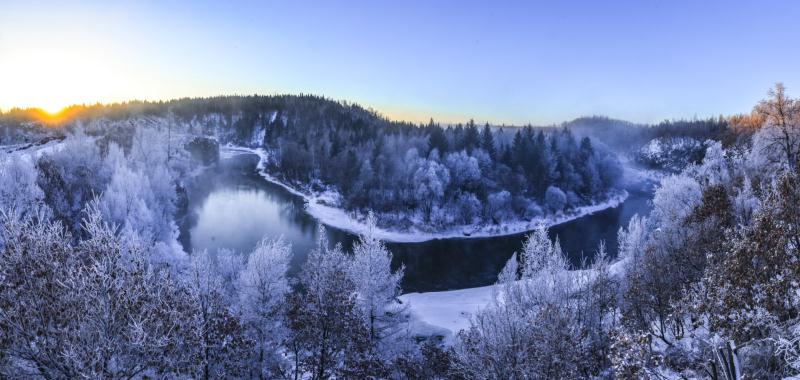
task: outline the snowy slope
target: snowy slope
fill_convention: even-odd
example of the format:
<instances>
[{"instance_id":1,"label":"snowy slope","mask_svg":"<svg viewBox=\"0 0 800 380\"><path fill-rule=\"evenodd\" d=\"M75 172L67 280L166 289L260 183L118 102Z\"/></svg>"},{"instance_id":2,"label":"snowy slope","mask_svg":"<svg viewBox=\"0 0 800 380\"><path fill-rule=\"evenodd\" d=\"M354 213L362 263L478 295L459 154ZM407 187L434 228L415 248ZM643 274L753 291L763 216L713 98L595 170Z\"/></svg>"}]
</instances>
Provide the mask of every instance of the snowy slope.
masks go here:
<instances>
[{"instance_id":1,"label":"snowy slope","mask_svg":"<svg viewBox=\"0 0 800 380\"><path fill-rule=\"evenodd\" d=\"M401 296L401 301L409 306L412 318L420 328L416 331L412 325L412 333L421 336L430 336L431 331L442 331L447 332L444 336L446 342L451 342L453 337L461 330L468 328L471 316L491 303L495 294L497 294L497 285L448 291L420 293L408 293ZM624 259L612 264L609 269L611 275L618 277L622 275L626 263ZM584 276L592 276L591 270L578 270L568 272L575 282Z\"/></svg>"}]
</instances>

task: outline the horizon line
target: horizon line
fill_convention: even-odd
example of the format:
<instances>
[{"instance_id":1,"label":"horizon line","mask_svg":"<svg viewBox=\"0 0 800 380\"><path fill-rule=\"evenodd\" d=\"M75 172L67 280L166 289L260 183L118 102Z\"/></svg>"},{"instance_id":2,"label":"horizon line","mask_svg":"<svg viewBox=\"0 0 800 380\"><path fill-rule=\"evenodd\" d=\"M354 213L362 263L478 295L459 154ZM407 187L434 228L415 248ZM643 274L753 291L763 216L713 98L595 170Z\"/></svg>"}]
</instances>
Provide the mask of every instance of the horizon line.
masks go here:
<instances>
[{"instance_id":1,"label":"horizon line","mask_svg":"<svg viewBox=\"0 0 800 380\"><path fill-rule=\"evenodd\" d=\"M188 100L198 100L218 98L272 97L289 96L300 97L304 96L315 97L334 102L362 108L373 112L378 116L392 122L425 125L432 121L442 126L452 126L463 125L470 121L480 126L488 124L493 127L557 127L581 119L605 119L637 125L656 125L660 123L691 120L705 120L717 118L728 118L732 116L748 114L750 112L742 112L726 115L722 113L701 117L696 114L689 117L667 118L654 122L634 121L603 114L581 115L555 122L545 123L528 121L522 122L495 122L490 120L467 116L456 118L455 116L438 118L430 115L414 117L403 117L398 114L404 114L408 115L409 111L395 110L399 112L384 111L388 108L395 108L390 106L383 107L366 105L360 102L318 94L301 92L295 93L242 93L227 94L187 96L154 99L140 98L133 98L126 100L102 101L73 103L65 106L54 112L47 110L41 106L20 106L16 105L8 107L0 106L0 116L15 111L32 112L39 112L51 117L60 117L66 111L76 108L107 107L132 105L137 103L146 104L170 103Z\"/></svg>"}]
</instances>

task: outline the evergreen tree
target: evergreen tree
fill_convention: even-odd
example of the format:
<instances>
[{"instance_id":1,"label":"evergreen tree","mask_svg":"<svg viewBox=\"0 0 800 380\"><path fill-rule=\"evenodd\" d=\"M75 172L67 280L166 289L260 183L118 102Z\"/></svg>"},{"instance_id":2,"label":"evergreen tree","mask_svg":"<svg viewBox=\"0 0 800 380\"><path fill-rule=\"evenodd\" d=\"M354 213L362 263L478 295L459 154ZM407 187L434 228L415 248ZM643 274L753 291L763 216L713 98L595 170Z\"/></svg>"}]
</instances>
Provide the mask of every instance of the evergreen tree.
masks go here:
<instances>
[{"instance_id":1,"label":"evergreen tree","mask_svg":"<svg viewBox=\"0 0 800 380\"><path fill-rule=\"evenodd\" d=\"M467 124L464 130L464 135L462 144L464 149L469 153L474 149L479 146L480 142L480 137L478 129L473 119L471 119Z\"/></svg>"},{"instance_id":2,"label":"evergreen tree","mask_svg":"<svg viewBox=\"0 0 800 380\"><path fill-rule=\"evenodd\" d=\"M428 145L430 150L437 149L441 154L445 154L449 150L447 140L445 136L444 130L437 124L433 124L432 118L427 128L429 136Z\"/></svg>"},{"instance_id":3,"label":"evergreen tree","mask_svg":"<svg viewBox=\"0 0 800 380\"><path fill-rule=\"evenodd\" d=\"M484 127L481 134L481 148L488 153L491 159L494 160L497 158L497 149L495 145L494 138L488 123Z\"/></svg>"}]
</instances>

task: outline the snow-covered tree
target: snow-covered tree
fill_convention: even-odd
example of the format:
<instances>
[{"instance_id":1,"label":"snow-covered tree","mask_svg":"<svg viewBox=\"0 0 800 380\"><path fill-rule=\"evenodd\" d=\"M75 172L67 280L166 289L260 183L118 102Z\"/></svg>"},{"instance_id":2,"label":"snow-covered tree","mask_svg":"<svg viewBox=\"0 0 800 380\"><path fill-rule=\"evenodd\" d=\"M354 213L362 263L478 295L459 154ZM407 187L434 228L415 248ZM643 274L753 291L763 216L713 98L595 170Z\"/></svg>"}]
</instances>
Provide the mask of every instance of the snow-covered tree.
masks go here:
<instances>
[{"instance_id":1,"label":"snow-covered tree","mask_svg":"<svg viewBox=\"0 0 800 380\"><path fill-rule=\"evenodd\" d=\"M658 224L663 231L668 232L679 228L683 221L700 201L702 191L699 183L694 179L685 174L679 174L666 177L662 179L654 195L652 217L655 218Z\"/></svg>"},{"instance_id":2,"label":"snow-covered tree","mask_svg":"<svg viewBox=\"0 0 800 380\"><path fill-rule=\"evenodd\" d=\"M450 174L447 168L434 160L425 159L421 159L420 165L414 174L415 192L415 198L421 205L429 216L434 204L438 204L444 196L446 188L450 181Z\"/></svg>"},{"instance_id":3,"label":"snow-covered tree","mask_svg":"<svg viewBox=\"0 0 800 380\"><path fill-rule=\"evenodd\" d=\"M102 192L110 179L111 171L105 168L101 153L95 139L79 131L70 135L55 149L40 156L35 164L38 170L37 183L44 193L45 202L53 212L53 216L64 223L67 228L74 234L81 234L82 211L89 201Z\"/></svg>"},{"instance_id":4,"label":"snow-covered tree","mask_svg":"<svg viewBox=\"0 0 800 380\"><path fill-rule=\"evenodd\" d=\"M487 196L486 213L495 223L505 220L512 216L511 204L512 198L510 192L506 191L495 192Z\"/></svg>"},{"instance_id":5,"label":"snow-covered tree","mask_svg":"<svg viewBox=\"0 0 800 380\"><path fill-rule=\"evenodd\" d=\"M698 167L695 176L707 186L711 185L726 184L730 182L731 173L729 167L730 163L726 157L726 153L720 142L712 141L706 141L707 148L702 163Z\"/></svg>"},{"instance_id":6,"label":"snow-covered tree","mask_svg":"<svg viewBox=\"0 0 800 380\"><path fill-rule=\"evenodd\" d=\"M281 237L273 240L263 239L257 245L254 251L250 254L246 265L239 278L240 302L243 318L252 337L256 342L256 353L255 358L258 376L262 378L277 376L285 371L285 365L280 355L282 341L286 335L285 327L286 297L290 289L286 275L291 257L291 244L286 242Z\"/></svg>"},{"instance_id":7,"label":"snow-covered tree","mask_svg":"<svg viewBox=\"0 0 800 380\"><path fill-rule=\"evenodd\" d=\"M240 274L245 268L246 263L243 255L233 250L225 248L220 248L216 254L216 269L221 280L223 289L228 300L234 307L238 305L239 291L239 282Z\"/></svg>"},{"instance_id":8,"label":"snow-covered tree","mask_svg":"<svg viewBox=\"0 0 800 380\"><path fill-rule=\"evenodd\" d=\"M128 229L138 234L159 240L163 238L163 234L169 232L168 224L165 232L163 226L164 222L155 215L160 211L153 211L150 206L154 204L153 194L151 190L148 177L138 172L131 171L123 161L120 166L115 169L110 182L100 198L100 206L105 219L113 223Z\"/></svg>"},{"instance_id":9,"label":"snow-covered tree","mask_svg":"<svg viewBox=\"0 0 800 380\"><path fill-rule=\"evenodd\" d=\"M756 213L751 224L734 235L721 251L710 257L710 263L703 279L704 294L698 301L701 309L707 311L710 325L715 331L720 331L740 342L765 337L774 323L784 322L796 317L800 309L794 300L800 292L800 285L797 280L800 276L800 250L800 188L797 174L790 173L782 176L768 194L763 203L771 206L760 208Z\"/></svg>"},{"instance_id":10,"label":"snow-covered tree","mask_svg":"<svg viewBox=\"0 0 800 380\"><path fill-rule=\"evenodd\" d=\"M187 348L192 355L191 360L192 376L205 379L231 377L243 377L247 372L247 363L243 360L251 350L253 337L247 336L245 328L237 317L231 312L224 291L223 280L219 275L216 264L206 251L194 253L188 271L187 285L190 303L195 307L188 322L193 339Z\"/></svg>"},{"instance_id":11,"label":"snow-covered tree","mask_svg":"<svg viewBox=\"0 0 800 380\"><path fill-rule=\"evenodd\" d=\"M769 163L784 165L789 168L795 168L800 158L800 102L788 96L782 83L777 83L774 89L770 89L767 99L760 102L755 109L765 119L765 124L754 138L754 149L756 154L761 154Z\"/></svg>"},{"instance_id":12,"label":"snow-covered tree","mask_svg":"<svg viewBox=\"0 0 800 380\"><path fill-rule=\"evenodd\" d=\"M626 229L620 228L618 232L618 257L621 259L630 259L635 260L644 250L646 246L648 235L647 217L641 217L636 213L630 220Z\"/></svg>"},{"instance_id":13,"label":"snow-covered tree","mask_svg":"<svg viewBox=\"0 0 800 380\"><path fill-rule=\"evenodd\" d=\"M558 241L554 243L549 239L547 226L541 225L527 236L523 243L522 249L520 253L520 259L522 263L522 278L529 279L535 278L544 271L553 272L559 272L568 269L568 264L564 256Z\"/></svg>"},{"instance_id":14,"label":"snow-covered tree","mask_svg":"<svg viewBox=\"0 0 800 380\"><path fill-rule=\"evenodd\" d=\"M450 174L452 184L456 186L460 189L468 189L477 185L481 177L481 171L476 158L469 156L463 149L462 151L450 153L445 156L445 162Z\"/></svg>"},{"instance_id":15,"label":"snow-covered tree","mask_svg":"<svg viewBox=\"0 0 800 380\"><path fill-rule=\"evenodd\" d=\"M138 169L131 168L139 166L112 154L115 146L112 142L106 162L112 173L110 181L102 193L99 205L105 219L124 228L133 231L138 235L158 242L159 248L152 259L156 262L167 263L181 263L185 257L183 250L177 242L178 231L174 221L176 196L172 178L165 169L157 170L148 175Z\"/></svg>"},{"instance_id":16,"label":"snow-covered tree","mask_svg":"<svg viewBox=\"0 0 800 380\"><path fill-rule=\"evenodd\" d=\"M737 221L739 225L748 225L752 221L752 217L757 211L760 206L760 200L753 191L752 182L749 177L746 176L742 178L742 186L736 189L736 193L732 201Z\"/></svg>"},{"instance_id":17,"label":"snow-covered tree","mask_svg":"<svg viewBox=\"0 0 800 380\"><path fill-rule=\"evenodd\" d=\"M21 215L36 214L40 210L46 207L44 201L45 195L37 184L37 172L30 156L16 156L0 152L0 209L8 211L14 211Z\"/></svg>"},{"instance_id":18,"label":"snow-covered tree","mask_svg":"<svg viewBox=\"0 0 800 380\"><path fill-rule=\"evenodd\" d=\"M333 376L344 375L345 371L366 368L371 370L373 376L384 373L385 369L367 343L368 335L356 302L357 296L355 285L348 275L348 259L339 245L333 248L329 247L324 227L320 226L317 245L311 252L300 276L300 283L305 293L293 295L288 316L291 334L286 344L293 357L294 377L301 376L316 379L326 379ZM370 374L362 372L362 376Z\"/></svg>"},{"instance_id":19,"label":"snow-covered tree","mask_svg":"<svg viewBox=\"0 0 800 380\"><path fill-rule=\"evenodd\" d=\"M392 255L386 247L375 235L375 222L374 215L370 213L367 220L367 230L353 246L353 258L348 269L348 273L358 295L357 304L360 310L371 341L375 344L387 344L392 345L389 340L396 337L402 328L401 324L404 320L404 308L399 302L398 298L401 292L400 281L402 280L404 268L402 266L395 271L391 270Z\"/></svg>"}]
</instances>

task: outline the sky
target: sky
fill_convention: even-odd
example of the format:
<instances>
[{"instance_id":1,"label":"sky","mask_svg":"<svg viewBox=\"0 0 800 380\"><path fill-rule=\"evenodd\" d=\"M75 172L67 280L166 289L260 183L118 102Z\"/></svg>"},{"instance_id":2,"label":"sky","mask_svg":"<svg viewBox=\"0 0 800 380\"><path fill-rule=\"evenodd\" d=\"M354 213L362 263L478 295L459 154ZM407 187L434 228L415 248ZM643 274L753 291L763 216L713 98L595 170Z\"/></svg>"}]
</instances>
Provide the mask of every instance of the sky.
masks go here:
<instances>
[{"instance_id":1,"label":"sky","mask_svg":"<svg viewBox=\"0 0 800 380\"><path fill-rule=\"evenodd\" d=\"M71 104L238 94L306 93L359 103L391 118L419 122L432 118L444 122L476 121L511 124L550 124L590 115L602 115L638 122L656 122L666 119L701 117L748 112L776 81L783 81L791 95L800 95L800 30L797 26L800 1L479 1L190 1L0 1L0 109L37 106L52 112Z\"/></svg>"}]
</instances>

